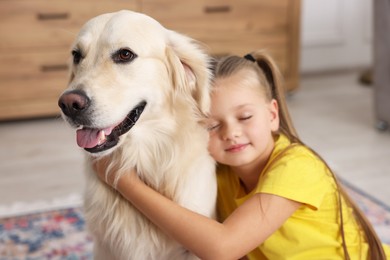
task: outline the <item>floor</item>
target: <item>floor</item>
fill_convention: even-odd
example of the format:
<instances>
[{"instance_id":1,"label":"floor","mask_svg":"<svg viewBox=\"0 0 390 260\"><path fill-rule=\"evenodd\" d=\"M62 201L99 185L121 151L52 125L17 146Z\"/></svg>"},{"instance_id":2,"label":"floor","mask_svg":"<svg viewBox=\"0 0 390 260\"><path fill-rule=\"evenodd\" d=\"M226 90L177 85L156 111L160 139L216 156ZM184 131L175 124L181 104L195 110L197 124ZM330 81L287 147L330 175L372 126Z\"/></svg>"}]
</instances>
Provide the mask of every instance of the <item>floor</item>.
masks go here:
<instances>
[{"instance_id":1,"label":"floor","mask_svg":"<svg viewBox=\"0 0 390 260\"><path fill-rule=\"evenodd\" d=\"M389 185L390 181L390 132L381 132L375 129L375 114L373 110L373 88L369 86L363 86L358 83L359 73L352 71L338 73L302 76L300 88L288 96L288 103L294 121L302 140L324 157L339 176L376 198L389 205L390 193ZM83 152L76 146L75 133L59 118L0 123L0 216L16 214L49 207L61 207L68 204L73 205L81 203L84 184L83 167Z\"/></svg>"}]
</instances>

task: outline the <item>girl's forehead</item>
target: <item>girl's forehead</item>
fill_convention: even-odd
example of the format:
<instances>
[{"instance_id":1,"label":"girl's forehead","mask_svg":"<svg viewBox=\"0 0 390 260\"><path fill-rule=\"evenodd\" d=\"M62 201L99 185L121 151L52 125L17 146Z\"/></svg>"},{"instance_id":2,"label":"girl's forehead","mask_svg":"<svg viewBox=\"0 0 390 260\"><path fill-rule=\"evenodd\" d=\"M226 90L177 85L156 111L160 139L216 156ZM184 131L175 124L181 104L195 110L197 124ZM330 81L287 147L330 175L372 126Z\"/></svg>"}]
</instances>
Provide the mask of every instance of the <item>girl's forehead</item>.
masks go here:
<instances>
[{"instance_id":1,"label":"girl's forehead","mask_svg":"<svg viewBox=\"0 0 390 260\"><path fill-rule=\"evenodd\" d=\"M253 106L263 105L266 101L265 95L263 94L258 82L254 81L254 82L246 80L246 79L242 77L238 79L230 80L226 78L218 82L217 83L212 94L212 99L211 108L212 112L231 111L235 111L239 108L247 107L248 105Z\"/></svg>"},{"instance_id":2,"label":"girl's forehead","mask_svg":"<svg viewBox=\"0 0 390 260\"><path fill-rule=\"evenodd\" d=\"M218 78L218 76L214 81L214 86L213 88L214 92L227 91L230 89L240 91L251 92L258 95L264 92L256 73L249 69L242 69L228 76Z\"/></svg>"}]
</instances>

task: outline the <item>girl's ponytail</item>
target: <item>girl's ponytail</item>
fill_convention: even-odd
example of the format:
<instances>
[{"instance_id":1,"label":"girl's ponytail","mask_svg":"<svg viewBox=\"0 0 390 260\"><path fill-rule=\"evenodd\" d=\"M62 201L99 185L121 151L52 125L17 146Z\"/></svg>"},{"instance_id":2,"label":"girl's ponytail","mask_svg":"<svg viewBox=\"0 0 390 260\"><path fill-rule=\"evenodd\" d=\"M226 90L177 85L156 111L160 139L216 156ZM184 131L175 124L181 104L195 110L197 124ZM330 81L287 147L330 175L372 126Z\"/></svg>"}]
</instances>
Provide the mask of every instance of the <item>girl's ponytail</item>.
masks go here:
<instances>
[{"instance_id":1,"label":"girl's ponytail","mask_svg":"<svg viewBox=\"0 0 390 260\"><path fill-rule=\"evenodd\" d=\"M246 59L251 59L248 57L252 57L252 59L258 66L262 72L265 76L266 82L261 83L269 86L266 89L266 96L270 99L274 99L277 101L279 108L280 128L280 132L287 136L293 143L299 140L295 127L294 127L289 113L287 107L285 96L285 90L283 86L282 77L277 65L276 65L274 61L268 54L263 51L259 50L245 56Z\"/></svg>"}]
</instances>

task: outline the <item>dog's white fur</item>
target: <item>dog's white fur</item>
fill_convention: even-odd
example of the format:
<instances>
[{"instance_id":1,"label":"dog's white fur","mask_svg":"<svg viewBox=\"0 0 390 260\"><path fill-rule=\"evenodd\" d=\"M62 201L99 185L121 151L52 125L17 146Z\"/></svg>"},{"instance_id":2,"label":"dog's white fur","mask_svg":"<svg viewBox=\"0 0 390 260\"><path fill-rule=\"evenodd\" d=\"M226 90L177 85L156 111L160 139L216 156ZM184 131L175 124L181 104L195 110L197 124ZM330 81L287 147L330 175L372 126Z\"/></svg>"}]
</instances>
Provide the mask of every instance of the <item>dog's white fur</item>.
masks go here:
<instances>
[{"instance_id":1,"label":"dog's white fur","mask_svg":"<svg viewBox=\"0 0 390 260\"><path fill-rule=\"evenodd\" d=\"M92 171L91 162L104 155L111 158L111 164L119 168L118 177L127 169L136 167L139 175L146 183L164 195L185 207L212 218L215 211L216 192L215 163L207 152L208 133L198 121L208 112L209 106L210 76L207 56L193 40L176 32L166 29L155 20L143 14L123 10L116 13L103 14L92 19L85 24L77 37L73 47L82 51L83 55L80 65L72 65L69 87L65 92L77 89L84 91L91 100L91 127L101 129L122 121L133 107L143 100L148 102L139 120L129 132L121 136L119 144L111 149L92 156L88 154L87 175L85 201L85 216L89 229L94 237L94 253L96 259L194 259L193 255L160 231L115 191L100 181ZM125 47L130 49L138 56L131 63L117 64L112 61L112 52Z\"/></svg>"}]
</instances>

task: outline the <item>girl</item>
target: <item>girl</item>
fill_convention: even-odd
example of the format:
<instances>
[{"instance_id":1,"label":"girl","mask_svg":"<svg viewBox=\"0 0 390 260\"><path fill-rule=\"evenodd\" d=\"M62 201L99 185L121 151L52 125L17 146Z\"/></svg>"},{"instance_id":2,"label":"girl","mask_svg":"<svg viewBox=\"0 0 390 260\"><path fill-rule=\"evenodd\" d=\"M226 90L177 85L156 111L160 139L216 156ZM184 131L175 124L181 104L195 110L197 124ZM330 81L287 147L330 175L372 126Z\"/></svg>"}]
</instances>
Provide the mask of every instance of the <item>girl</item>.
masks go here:
<instances>
[{"instance_id":1,"label":"girl","mask_svg":"<svg viewBox=\"0 0 390 260\"><path fill-rule=\"evenodd\" d=\"M379 260L386 259L384 248L389 257L389 247L382 246L372 227L361 212L346 194L325 162L299 139L290 119L285 102L279 73L272 59L260 50L244 57L230 56L222 59L215 64L211 111L207 123L210 137L208 150L217 162L218 190L218 206L219 222L205 217L181 207L153 190L143 183L133 171L121 177L115 187L119 192L160 228L202 259L238 259L245 256L249 259L374 259ZM115 168L107 174L113 178L106 178L107 162L103 158L94 164L100 178L112 186Z\"/></svg>"}]
</instances>

